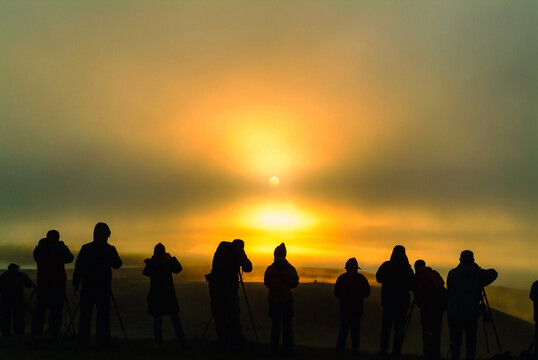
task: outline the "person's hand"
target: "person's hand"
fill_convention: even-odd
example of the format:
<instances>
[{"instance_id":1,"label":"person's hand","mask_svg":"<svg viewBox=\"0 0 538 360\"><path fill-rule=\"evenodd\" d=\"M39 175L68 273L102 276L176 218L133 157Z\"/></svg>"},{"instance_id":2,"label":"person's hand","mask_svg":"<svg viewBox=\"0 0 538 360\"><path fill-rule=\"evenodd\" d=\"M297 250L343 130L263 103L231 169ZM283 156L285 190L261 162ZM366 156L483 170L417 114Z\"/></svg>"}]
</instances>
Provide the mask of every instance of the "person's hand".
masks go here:
<instances>
[{"instance_id":1,"label":"person's hand","mask_svg":"<svg viewBox=\"0 0 538 360\"><path fill-rule=\"evenodd\" d=\"M146 263L146 264L150 262L150 260L151 259L148 258L144 259L144 263Z\"/></svg>"}]
</instances>

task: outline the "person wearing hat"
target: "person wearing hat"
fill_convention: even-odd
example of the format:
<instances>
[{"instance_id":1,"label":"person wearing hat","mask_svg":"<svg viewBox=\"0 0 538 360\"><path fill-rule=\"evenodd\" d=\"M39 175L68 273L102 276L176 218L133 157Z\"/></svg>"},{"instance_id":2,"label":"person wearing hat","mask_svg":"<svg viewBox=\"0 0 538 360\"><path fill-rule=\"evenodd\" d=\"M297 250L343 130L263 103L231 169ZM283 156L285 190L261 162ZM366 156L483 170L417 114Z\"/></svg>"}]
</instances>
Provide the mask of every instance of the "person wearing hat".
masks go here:
<instances>
[{"instance_id":1,"label":"person wearing hat","mask_svg":"<svg viewBox=\"0 0 538 360\"><path fill-rule=\"evenodd\" d=\"M162 343L162 320L163 316L168 315L172 321L176 334L183 346L186 341L182 325L179 316L179 307L174 285L172 274L177 274L182 271L182 267L176 257L172 257L167 253L163 244L159 243L154 247L154 253L151 259L144 259L145 267L143 270L143 275L150 277L150 288L147 296L148 306L148 313L154 318L153 327L155 339L160 346Z\"/></svg>"},{"instance_id":2,"label":"person wearing hat","mask_svg":"<svg viewBox=\"0 0 538 360\"><path fill-rule=\"evenodd\" d=\"M92 314L94 305L97 311L96 318L96 335L98 344L102 346L108 346L110 339L110 322L112 269L118 269L122 266L122 262L117 252L116 248L108 243L111 232L107 224L103 223L97 223L94 229L93 241L82 246L76 260L73 276L73 285L75 296L80 292L79 341L80 345L86 345L89 341L90 335Z\"/></svg>"},{"instance_id":3,"label":"person wearing hat","mask_svg":"<svg viewBox=\"0 0 538 360\"><path fill-rule=\"evenodd\" d=\"M349 329L351 333L352 353L356 355L359 353L360 337L360 325L361 319L364 309L364 299L369 296L371 290L368 281L364 275L358 273L359 267L356 258L350 258L345 265L346 272L342 274L337 278L334 290L334 294L338 298L340 305L340 325L337 343L337 351L342 354L345 350L345 345Z\"/></svg>"},{"instance_id":4,"label":"person wearing hat","mask_svg":"<svg viewBox=\"0 0 538 360\"><path fill-rule=\"evenodd\" d=\"M33 288L34 285L31 279L24 273L20 271L17 264L12 263L8 266L8 270L0 275L0 293L1 297L0 306L0 327L2 335L6 337L11 335L12 327L16 335L23 335L25 332L25 326L24 317L26 309L26 304L24 294L24 288Z\"/></svg>"},{"instance_id":5,"label":"person wearing hat","mask_svg":"<svg viewBox=\"0 0 538 360\"><path fill-rule=\"evenodd\" d=\"M378 270L376 274L376 279L381 285L382 322L381 326L380 343L380 355L386 357L392 328L394 325L394 335L392 353L393 358L399 358L401 355L401 351L403 343L407 312L410 305L410 292L414 286L414 274L406 254L404 246L396 245L393 250L390 260L383 263Z\"/></svg>"},{"instance_id":6,"label":"person wearing hat","mask_svg":"<svg viewBox=\"0 0 538 360\"><path fill-rule=\"evenodd\" d=\"M473 251L465 250L460 253L460 262L457 267L449 271L447 278L448 302L447 311L451 345L450 346L451 356L452 360L459 360L461 346L463 342L463 333L465 333L466 360L474 360L476 355L476 351L478 318L480 314L480 304L483 294L484 287L492 283L497 277L497 272L493 269L481 269L475 262Z\"/></svg>"},{"instance_id":7,"label":"person wearing hat","mask_svg":"<svg viewBox=\"0 0 538 360\"><path fill-rule=\"evenodd\" d=\"M292 319L294 314L292 288L296 288L299 283L299 277L295 268L286 259L287 251L284 243L282 243L274 249L274 262L267 267L264 276L264 284L268 289L269 315L272 320L270 347L273 354L278 352L279 341L281 330L282 332L282 341L284 354L289 355L292 353L293 343Z\"/></svg>"}]
</instances>

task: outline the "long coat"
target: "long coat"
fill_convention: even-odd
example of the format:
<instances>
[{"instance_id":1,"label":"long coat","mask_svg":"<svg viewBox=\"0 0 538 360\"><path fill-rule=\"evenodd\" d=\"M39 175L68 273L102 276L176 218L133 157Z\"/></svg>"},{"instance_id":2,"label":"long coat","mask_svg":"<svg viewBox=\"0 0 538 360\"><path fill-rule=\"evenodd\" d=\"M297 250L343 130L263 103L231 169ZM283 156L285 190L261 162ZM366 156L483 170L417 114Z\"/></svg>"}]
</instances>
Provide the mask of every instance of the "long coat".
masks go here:
<instances>
[{"instance_id":1,"label":"long coat","mask_svg":"<svg viewBox=\"0 0 538 360\"><path fill-rule=\"evenodd\" d=\"M167 253L163 255L155 255L147 262L142 274L151 278L150 285L150 289L147 296L148 306L148 313L153 316L160 316L176 314L179 312L179 307L172 276L172 274L176 274L182 271L182 267L176 257L172 257Z\"/></svg>"}]
</instances>

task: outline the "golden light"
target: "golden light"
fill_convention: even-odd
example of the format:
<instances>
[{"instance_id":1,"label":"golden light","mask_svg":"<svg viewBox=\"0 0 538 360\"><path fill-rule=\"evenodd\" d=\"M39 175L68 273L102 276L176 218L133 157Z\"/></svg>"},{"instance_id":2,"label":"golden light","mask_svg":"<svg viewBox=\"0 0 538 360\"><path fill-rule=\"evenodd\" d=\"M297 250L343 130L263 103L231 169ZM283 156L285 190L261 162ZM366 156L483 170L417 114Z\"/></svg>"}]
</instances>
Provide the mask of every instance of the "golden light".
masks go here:
<instances>
[{"instance_id":1,"label":"golden light","mask_svg":"<svg viewBox=\"0 0 538 360\"><path fill-rule=\"evenodd\" d=\"M274 204L270 205L263 205L247 211L243 217L243 225L252 229L264 231L292 231L305 230L315 225L315 221L312 217L297 209L291 204Z\"/></svg>"},{"instance_id":2,"label":"golden light","mask_svg":"<svg viewBox=\"0 0 538 360\"><path fill-rule=\"evenodd\" d=\"M280 182L280 179L276 176L271 176L273 177L269 178L268 182L271 187L275 187L279 186Z\"/></svg>"}]
</instances>

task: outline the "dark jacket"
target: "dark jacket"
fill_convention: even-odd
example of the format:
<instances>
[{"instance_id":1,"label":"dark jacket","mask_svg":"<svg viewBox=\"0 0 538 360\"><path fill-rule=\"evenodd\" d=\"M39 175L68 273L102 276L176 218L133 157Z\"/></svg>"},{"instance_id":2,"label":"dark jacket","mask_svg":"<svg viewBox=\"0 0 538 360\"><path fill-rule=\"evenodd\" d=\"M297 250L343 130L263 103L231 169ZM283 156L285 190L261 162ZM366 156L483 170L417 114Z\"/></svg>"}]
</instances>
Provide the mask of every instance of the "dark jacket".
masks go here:
<instances>
[{"instance_id":1,"label":"dark jacket","mask_svg":"<svg viewBox=\"0 0 538 360\"><path fill-rule=\"evenodd\" d=\"M103 241L93 241L82 246L75 263L75 268L73 276L73 284L76 290L82 284L81 291L94 291L96 292L105 291L109 292L111 287L112 273L111 268L117 269L122 266L122 262L114 246L110 245Z\"/></svg>"},{"instance_id":2,"label":"dark jacket","mask_svg":"<svg viewBox=\"0 0 538 360\"><path fill-rule=\"evenodd\" d=\"M381 294L382 306L386 306L409 307L410 303L410 298L409 291L413 290L414 282L414 274L405 254L400 258L393 255L390 260L383 263L378 270L376 274L376 281L382 284L381 289Z\"/></svg>"},{"instance_id":3,"label":"dark jacket","mask_svg":"<svg viewBox=\"0 0 538 360\"><path fill-rule=\"evenodd\" d=\"M64 264L73 262L74 257L67 246L63 242L53 238L44 238L40 240L33 253L33 257L37 264L37 286L41 289L48 289L52 288L65 287L67 279Z\"/></svg>"},{"instance_id":4,"label":"dark jacket","mask_svg":"<svg viewBox=\"0 0 538 360\"><path fill-rule=\"evenodd\" d=\"M444 281L438 272L434 270L430 267L424 267L415 273L415 294L416 304L421 308L425 308L441 304L435 304L435 295L436 288L444 287Z\"/></svg>"},{"instance_id":5,"label":"dark jacket","mask_svg":"<svg viewBox=\"0 0 538 360\"><path fill-rule=\"evenodd\" d=\"M223 287L233 286L238 288L239 284L238 274L241 269L247 273L252 271L252 263L248 258L244 250L236 246L231 242L222 241L219 245L214 255L212 265L211 273L206 277L209 282L209 286Z\"/></svg>"},{"instance_id":6,"label":"dark jacket","mask_svg":"<svg viewBox=\"0 0 538 360\"><path fill-rule=\"evenodd\" d=\"M364 299L370 295L371 289L367 279L364 275L354 271L350 271L340 275L337 279L334 290L335 296L339 299L340 305L340 309L342 312L351 313L362 314L364 309Z\"/></svg>"},{"instance_id":7,"label":"dark jacket","mask_svg":"<svg viewBox=\"0 0 538 360\"><path fill-rule=\"evenodd\" d=\"M266 270L264 276L264 284L269 289L268 296L268 300L271 302L293 301L293 297L291 289L297 287L299 283L299 277L295 268L285 259L277 259Z\"/></svg>"},{"instance_id":8,"label":"dark jacket","mask_svg":"<svg viewBox=\"0 0 538 360\"><path fill-rule=\"evenodd\" d=\"M535 281L532 286L531 289L529 296L532 301L533 301L534 311L534 321L537 322L538 322L538 281Z\"/></svg>"},{"instance_id":9,"label":"dark jacket","mask_svg":"<svg viewBox=\"0 0 538 360\"><path fill-rule=\"evenodd\" d=\"M6 271L0 275L0 291L2 302L5 304L16 304L24 302L24 288L30 288L34 287L32 280L24 273L19 271L17 265L13 266L10 266L7 271Z\"/></svg>"},{"instance_id":10,"label":"dark jacket","mask_svg":"<svg viewBox=\"0 0 538 360\"><path fill-rule=\"evenodd\" d=\"M176 274L182 271L182 267L176 257L172 257L167 253L161 255L154 255L150 260L146 261L146 265L143 271L143 275L150 277L150 289L147 296L148 306L148 313L153 316L159 316L176 314L180 311L174 285L172 274Z\"/></svg>"},{"instance_id":11,"label":"dark jacket","mask_svg":"<svg viewBox=\"0 0 538 360\"><path fill-rule=\"evenodd\" d=\"M482 292L484 287L492 283L497 277L497 272L493 269L483 270L474 262L472 263L461 263L455 268L449 271L447 278L448 302L447 313L449 317L453 318L472 319L478 317L480 313L480 309L479 304L482 298Z\"/></svg>"}]
</instances>

